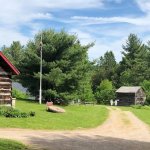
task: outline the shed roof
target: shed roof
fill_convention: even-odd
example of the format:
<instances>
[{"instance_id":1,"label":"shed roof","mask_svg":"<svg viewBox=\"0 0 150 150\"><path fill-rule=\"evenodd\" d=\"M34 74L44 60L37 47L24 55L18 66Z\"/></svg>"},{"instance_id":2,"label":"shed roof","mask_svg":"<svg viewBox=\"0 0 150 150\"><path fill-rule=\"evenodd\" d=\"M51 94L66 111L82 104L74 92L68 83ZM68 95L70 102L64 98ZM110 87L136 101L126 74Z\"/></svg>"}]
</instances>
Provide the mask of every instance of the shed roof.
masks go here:
<instances>
[{"instance_id":1,"label":"shed roof","mask_svg":"<svg viewBox=\"0 0 150 150\"><path fill-rule=\"evenodd\" d=\"M2 60L0 61L4 61L5 65L6 63L7 68L9 68L9 69L12 73L14 75L18 75L20 73L16 67L7 59L1 51L0 52L0 57ZM5 69L5 68L4 67L4 69Z\"/></svg>"},{"instance_id":2,"label":"shed roof","mask_svg":"<svg viewBox=\"0 0 150 150\"><path fill-rule=\"evenodd\" d=\"M119 93L136 93L140 88L141 90L141 86L135 86L131 87L125 86L120 87L116 92Z\"/></svg>"}]
</instances>

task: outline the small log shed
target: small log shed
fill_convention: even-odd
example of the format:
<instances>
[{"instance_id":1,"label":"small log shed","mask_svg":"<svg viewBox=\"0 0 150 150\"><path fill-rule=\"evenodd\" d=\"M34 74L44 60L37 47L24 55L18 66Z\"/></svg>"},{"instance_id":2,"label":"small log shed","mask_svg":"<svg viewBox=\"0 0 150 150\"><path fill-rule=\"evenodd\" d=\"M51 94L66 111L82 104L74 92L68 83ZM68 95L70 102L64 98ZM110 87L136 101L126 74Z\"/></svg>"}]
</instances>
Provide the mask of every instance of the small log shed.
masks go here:
<instances>
[{"instance_id":1,"label":"small log shed","mask_svg":"<svg viewBox=\"0 0 150 150\"><path fill-rule=\"evenodd\" d=\"M146 100L146 96L142 88L139 86L127 87L129 86L123 86L119 88L116 92L117 99L119 100L118 103L118 105L123 106L135 105L140 104L144 104L145 100Z\"/></svg>"},{"instance_id":2,"label":"small log shed","mask_svg":"<svg viewBox=\"0 0 150 150\"><path fill-rule=\"evenodd\" d=\"M0 50L0 105L11 105L12 107L12 82L11 78L12 80L12 75L19 75L20 72L18 70L4 55Z\"/></svg>"}]
</instances>

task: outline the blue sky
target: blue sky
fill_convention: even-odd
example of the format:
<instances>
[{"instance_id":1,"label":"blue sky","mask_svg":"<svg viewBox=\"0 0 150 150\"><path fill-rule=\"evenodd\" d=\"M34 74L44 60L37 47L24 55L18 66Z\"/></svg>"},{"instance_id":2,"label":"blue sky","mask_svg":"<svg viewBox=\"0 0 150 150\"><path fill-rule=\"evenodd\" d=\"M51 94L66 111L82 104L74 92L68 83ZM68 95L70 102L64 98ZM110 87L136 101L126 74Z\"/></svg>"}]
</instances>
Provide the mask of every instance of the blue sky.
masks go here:
<instances>
[{"instance_id":1,"label":"blue sky","mask_svg":"<svg viewBox=\"0 0 150 150\"><path fill-rule=\"evenodd\" d=\"M130 33L136 33L141 40L146 43L150 38L150 0L85 0L32 0L0 0L1 7L0 12L0 47L4 45L8 46L14 41L19 40L22 44L26 44L30 38L31 40L37 32L43 29L52 28L58 31L63 28L70 34L77 34L83 45L91 42L95 41L95 46L88 51L90 60L95 59L101 56L108 50L112 50L114 53L117 61L120 61L121 59L122 44L125 44L127 38Z\"/></svg>"}]
</instances>

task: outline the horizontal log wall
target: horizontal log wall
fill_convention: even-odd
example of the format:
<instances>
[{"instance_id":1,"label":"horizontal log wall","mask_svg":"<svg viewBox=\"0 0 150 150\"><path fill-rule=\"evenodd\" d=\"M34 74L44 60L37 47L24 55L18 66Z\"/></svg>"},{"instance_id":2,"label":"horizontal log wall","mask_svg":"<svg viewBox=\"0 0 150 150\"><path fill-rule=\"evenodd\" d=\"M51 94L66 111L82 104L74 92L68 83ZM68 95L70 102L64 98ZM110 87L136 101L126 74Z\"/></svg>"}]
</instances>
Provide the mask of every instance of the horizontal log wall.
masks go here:
<instances>
[{"instance_id":1,"label":"horizontal log wall","mask_svg":"<svg viewBox=\"0 0 150 150\"><path fill-rule=\"evenodd\" d=\"M9 76L5 75L0 75L0 104L3 104L1 105L6 104L11 104L12 100L11 93L12 86L12 82Z\"/></svg>"},{"instance_id":2,"label":"horizontal log wall","mask_svg":"<svg viewBox=\"0 0 150 150\"><path fill-rule=\"evenodd\" d=\"M118 103L119 106L123 106L134 105L135 103L135 94L133 93L117 93L117 99L119 100Z\"/></svg>"}]
</instances>

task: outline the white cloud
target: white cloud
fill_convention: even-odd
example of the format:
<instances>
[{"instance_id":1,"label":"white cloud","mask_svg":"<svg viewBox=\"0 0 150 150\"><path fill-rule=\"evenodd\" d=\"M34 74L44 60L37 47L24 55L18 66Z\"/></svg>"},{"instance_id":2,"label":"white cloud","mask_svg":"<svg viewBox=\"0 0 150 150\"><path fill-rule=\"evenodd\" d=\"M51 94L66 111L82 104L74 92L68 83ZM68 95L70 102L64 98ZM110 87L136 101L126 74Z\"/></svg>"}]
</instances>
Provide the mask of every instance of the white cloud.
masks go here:
<instances>
[{"instance_id":1,"label":"white cloud","mask_svg":"<svg viewBox=\"0 0 150 150\"><path fill-rule=\"evenodd\" d=\"M96 38L95 46L88 50L90 51L88 52L90 60L92 60L96 58L100 58L98 57L103 56L106 51L111 51L109 50L113 51L114 54L117 61L118 63L122 58L121 52L122 50L122 44L125 43L125 39L123 36L122 39L116 39L115 41L111 42L112 41L107 41L107 39L104 39Z\"/></svg>"},{"instance_id":2,"label":"white cloud","mask_svg":"<svg viewBox=\"0 0 150 150\"><path fill-rule=\"evenodd\" d=\"M138 5L141 10L147 14L150 14L150 1L148 0L135 0L135 1Z\"/></svg>"},{"instance_id":3,"label":"white cloud","mask_svg":"<svg viewBox=\"0 0 150 150\"><path fill-rule=\"evenodd\" d=\"M121 17L96 17L80 16L75 16L71 17L71 19L77 21L75 22L82 24L80 25L85 25L100 24L104 24L108 23L106 24L113 23L127 23L135 25L143 26L144 25L150 25L150 16L140 17L141 18L135 17L137 18Z\"/></svg>"},{"instance_id":4,"label":"white cloud","mask_svg":"<svg viewBox=\"0 0 150 150\"><path fill-rule=\"evenodd\" d=\"M96 7L98 8L102 6L103 6L103 0L85 0L87 1L81 0L72 0L74 1L68 0L43 0L44 1L38 0L32 0L32 4L34 4L38 7L41 7L55 9L77 9L92 8L96 8ZM27 2L25 0L23 1Z\"/></svg>"},{"instance_id":5,"label":"white cloud","mask_svg":"<svg viewBox=\"0 0 150 150\"><path fill-rule=\"evenodd\" d=\"M81 0L73 0L75 1L67 0L9 0L0 0L1 7L0 12L0 46L4 45L10 45L13 40L19 40L24 44L36 34L41 29L45 28L45 24L40 20L49 20L47 21L55 20L59 21L63 18L58 19L53 16L52 11L59 11L70 10L78 11L78 9L97 8L99 9L104 8L105 1L109 2L120 3L123 1L121 0L85 0L87 1ZM150 30L149 25L150 27L150 2L147 0L135 0L140 8L146 15L142 17L130 17L126 16L122 17L117 16L111 17L97 17L75 16L70 19L61 22L71 25L68 28L69 32L76 33L81 41L82 44L87 44L91 42L96 41L94 47L89 50L90 59L96 58L101 56L108 50L113 50L113 51L118 61L121 59L121 55L120 51L125 37L127 38L128 34L132 32L135 33L142 33ZM88 25L94 24L98 25L99 24L109 24L111 23L127 23L131 24L131 28L126 28L121 26L114 30L111 26L104 28L98 27L100 28L93 28ZM30 29L30 35L27 35L20 30L24 25ZM115 39L112 41L107 39L111 37ZM148 36L144 39L146 40L149 38ZM74 25L73 29L69 29Z\"/></svg>"},{"instance_id":6,"label":"white cloud","mask_svg":"<svg viewBox=\"0 0 150 150\"><path fill-rule=\"evenodd\" d=\"M11 43L10 42L11 39L12 41L17 39L21 41L27 41L21 30L22 27L25 26L29 28L31 36L36 32L41 29L44 28L44 23L40 20L48 20L57 19L50 13L48 13L52 10L73 9L78 9L95 8L99 8L103 6L103 0L86 0L86 2L82 0L74 0L76 1L67 0L61 1L63 0L10 0L0 0L1 7L0 12L0 32L1 30L0 39L1 39L0 46L7 43ZM2 35L6 35L4 39ZM32 37L27 37L30 38Z\"/></svg>"},{"instance_id":7,"label":"white cloud","mask_svg":"<svg viewBox=\"0 0 150 150\"><path fill-rule=\"evenodd\" d=\"M106 0L109 2L121 3L123 0Z\"/></svg>"},{"instance_id":8,"label":"white cloud","mask_svg":"<svg viewBox=\"0 0 150 150\"><path fill-rule=\"evenodd\" d=\"M106 51L112 50L114 54L117 61L119 62L122 58L121 54L122 48L122 44L125 43L126 37L127 36L122 36L121 38L113 40L114 41L107 40L109 39L105 36L106 37L95 36L94 37L89 28L84 31L85 30L80 28L76 29L78 28L74 28L70 30L69 29L69 33L73 34L77 34L78 38L79 38L82 45L85 45L89 43L93 42L96 44L91 48L90 48L88 52L89 58L91 60L95 59L96 58L100 58L98 57L103 56ZM95 29L91 30L94 31L94 30Z\"/></svg>"},{"instance_id":9,"label":"white cloud","mask_svg":"<svg viewBox=\"0 0 150 150\"><path fill-rule=\"evenodd\" d=\"M0 44L1 46L6 45L8 46L9 45L13 42L11 41L20 41L22 45L23 44L27 44L26 43L29 39L29 37L23 35L19 32L15 30L6 28L0 28L0 34L1 32L0 40Z\"/></svg>"}]
</instances>

